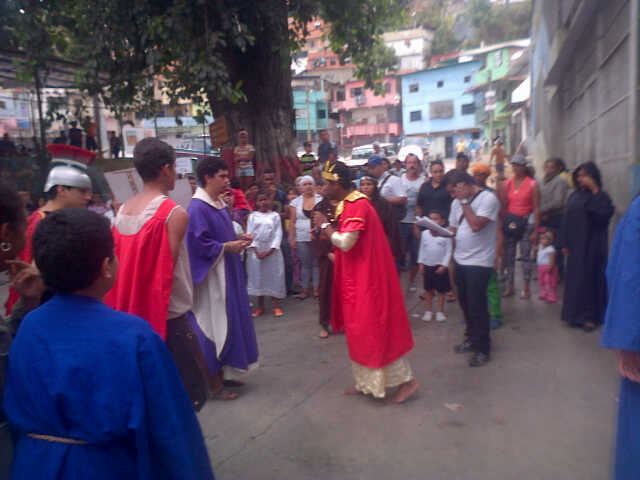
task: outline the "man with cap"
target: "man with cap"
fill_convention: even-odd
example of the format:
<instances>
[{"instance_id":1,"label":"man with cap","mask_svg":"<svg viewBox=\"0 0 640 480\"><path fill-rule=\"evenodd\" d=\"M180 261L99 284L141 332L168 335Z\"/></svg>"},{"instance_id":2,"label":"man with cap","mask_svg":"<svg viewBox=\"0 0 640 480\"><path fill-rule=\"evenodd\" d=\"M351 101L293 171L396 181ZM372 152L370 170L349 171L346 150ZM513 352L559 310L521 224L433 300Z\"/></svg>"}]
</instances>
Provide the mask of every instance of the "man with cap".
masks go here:
<instances>
[{"instance_id":1,"label":"man with cap","mask_svg":"<svg viewBox=\"0 0 640 480\"><path fill-rule=\"evenodd\" d=\"M335 247L334 282L332 308L332 325L335 332L345 331L356 386L347 390L345 394L370 394L376 398L386 398L388 388L398 387L390 401L402 403L415 394L419 386L413 375L406 356L414 344L398 275L395 268L391 250L379 217L366 195L354 190L349 168L341 161L326 165L323 176L327 182L326 195L328 199L338 202L335 213L336 229L329 221L325 214L316 210L314 214L314 222Z\"/></svg>"},{"instance_id":2,"label":"man with cap","mask_svg":"<svg viewBox=\"0 0 640 480\"><path fill-rule=\"evenodd\" d=\"M377 179L379 192L384 199L392 205L394 214L394 219L398 224L398 228L400 228L400 221L406 216L407 210L407 194L405 185L400 178L394 175L386 168L385 163L386 158L374 155L368 159L368 171L369 175ZM396 260L400 263L403 259L399 258Z\"/></svg>"},{"instance_id":3,"label":"man with cap","mask_svg":"<svg viewBox=\"0 0 640 480\"><path fill-rule=\"evenodd\" d=\"M45 184L44 191L47 201L42 207L36 210L29 216L26 231L26 243L24 248L17 257L28 264L33 261L32 239L38 223L50 213L66 208L81 208L87 206L92 197L92 182L86 171L79 167L64 165L54 166L50 171ZM15 290L11 289L5 305L7 315L11 312L19 296Z\"/></svg>"}]
</instances>

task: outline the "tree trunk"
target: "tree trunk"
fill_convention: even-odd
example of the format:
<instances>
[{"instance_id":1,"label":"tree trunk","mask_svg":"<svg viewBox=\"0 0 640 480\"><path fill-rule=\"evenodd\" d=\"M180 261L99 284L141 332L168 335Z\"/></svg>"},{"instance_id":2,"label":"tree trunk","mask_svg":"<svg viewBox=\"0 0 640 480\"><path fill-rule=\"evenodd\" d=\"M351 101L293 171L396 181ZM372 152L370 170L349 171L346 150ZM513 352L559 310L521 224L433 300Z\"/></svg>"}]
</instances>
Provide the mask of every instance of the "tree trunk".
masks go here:
<instances>
[{"instance_id":1,"label":"tree trunk","mask_svg":"<svg viewBox=\"0 0 640 480\"><path fill-rule=\"evenodd\" d=\"M275 171L277 179L290 180L293 174L290 170L290 166L295 158L294 135L294 120L292 96L290 64L290 53L286 49L284 61L279 51L273 51L273 46L279 44L287 34L287 19L286 2L282 2L280 20L270 25L264 25L262 34L256 36L255 44L244 52L229 48L225 61L233 84L242 80L242 90L248 100L236 104L226 101L215 101L215 93L210 91L208 95L214 118L225 116L234 145L236 134L242 127L247 130L250 138L249 142L256 147L256 177L260 177L264 169L271 168Z\"/></svg>"}]
</instances>

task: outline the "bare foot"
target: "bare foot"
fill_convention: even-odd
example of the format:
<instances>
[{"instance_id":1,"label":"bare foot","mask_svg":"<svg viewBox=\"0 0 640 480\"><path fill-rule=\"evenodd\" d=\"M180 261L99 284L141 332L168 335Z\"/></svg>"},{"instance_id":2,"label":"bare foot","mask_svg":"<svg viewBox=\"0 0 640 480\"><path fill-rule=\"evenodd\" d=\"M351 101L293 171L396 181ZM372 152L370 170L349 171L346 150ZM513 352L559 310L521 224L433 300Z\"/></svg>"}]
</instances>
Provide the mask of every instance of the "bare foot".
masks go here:
<instances>
[{"instance_id":1,"label":"bare foot","mask_svg":"<svg viewBox=\"0 0 640 480\"><path fill-rule=\"evenodd\" d=\"M323 329L319 330L321 331L317 334L317 338L323 339L327 339L329 336L329 334L327 330L323 328Z\"/></svg>"},{"instance_id":2,"label":"bare foot","mask_svg":"<svg viewBox=\"0 0 640 480\"><path fill-rule=\"evenodd\" d=\"M399 404L404 402L414 395L417 391L419 387L419 383L414 379L411 380L401 385L393 396L392 401Z\"/></svg>"},{"instance_id":3,"label":"bare foot","mask_svg":"<svg viewBox=\"0 0 640 480\"><path fill-rule=\"evenodd\" d=\"M357 395L360 393L355 387L351 387L344 390L344 395L349 395L349 396L353 395Z\"/></svg>"}]
</instances>

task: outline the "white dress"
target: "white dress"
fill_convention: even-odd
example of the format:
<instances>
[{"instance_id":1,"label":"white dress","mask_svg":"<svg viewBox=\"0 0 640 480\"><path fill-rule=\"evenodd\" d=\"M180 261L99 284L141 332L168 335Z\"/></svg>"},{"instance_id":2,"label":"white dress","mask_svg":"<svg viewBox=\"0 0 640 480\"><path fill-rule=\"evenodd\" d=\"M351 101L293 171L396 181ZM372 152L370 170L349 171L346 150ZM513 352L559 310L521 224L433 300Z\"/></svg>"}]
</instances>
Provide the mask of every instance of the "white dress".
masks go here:
<instances>
[{"instance_id":1,"label":"white dress","mask_svg":"<svg viewBox=\"0 0 640 480\"><path fill-rule=\"evenodd\" d=\"M282 239L282 229L280 215L276 212L261 213L256 211L248 215L247 234L253 235L253 241L248 252L246 263L248 278L248 294L254 296L269 296L281 299L286 297L285 272L284 259L280 248ZM276 249L272 254L261 260L256 255L256 251L263 252L272 248Z\"/></svg>"}]
</instances>

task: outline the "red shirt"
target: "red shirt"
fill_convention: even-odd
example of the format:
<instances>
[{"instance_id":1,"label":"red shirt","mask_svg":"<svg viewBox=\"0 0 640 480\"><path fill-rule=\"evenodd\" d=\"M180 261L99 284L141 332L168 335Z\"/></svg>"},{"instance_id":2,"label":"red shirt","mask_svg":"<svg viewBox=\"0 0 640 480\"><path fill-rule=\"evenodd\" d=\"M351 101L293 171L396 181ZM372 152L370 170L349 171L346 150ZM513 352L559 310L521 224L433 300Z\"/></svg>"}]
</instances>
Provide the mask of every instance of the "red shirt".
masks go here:
<instances>
[{"instance_id":1,"label":"red shirt","mask_svg":"<svg viewBox=\"0 0 640 480\"><path fill-rule=\"evenodd\" d=\"M33 236L37 226L40 221L47 215L39 210L35 210L28 218L27 228L25 233L26 241L24 249L17 255L18 259L22 260L27 263L33 263ZM5 303L5 309L6 315L10 314L15 304L18 300L20 296L13 288L10 288L8 297Z\"/></svg>"},{"instance_id":2,"label":"red shirt","mask_svg":"<svg viewBox=\"0 0 640 480\"><path fill-rule=\"evenodd\" d=\"M508 203L507 212L523 217L530 215L534 209L534 202L533 198L534 194L534 189L536 185L536 181L530 177L526 176L522 181L516 190L515 181L513 178L506 181L506 187Z\"/></svg>"}]
</instances>

